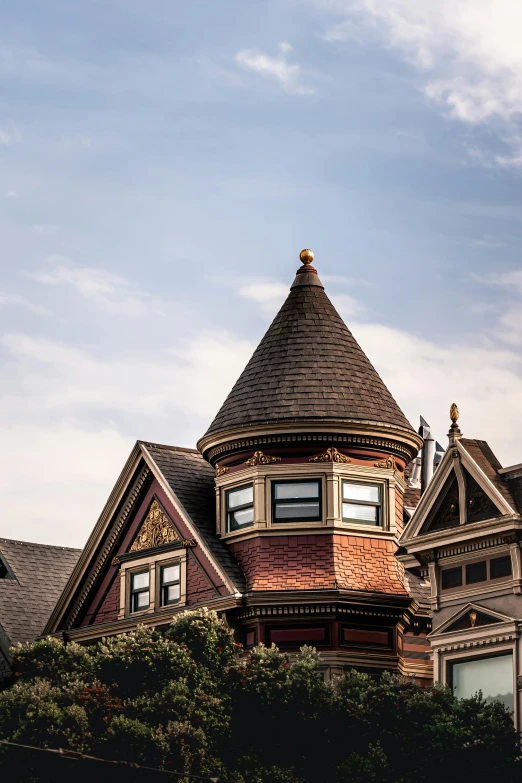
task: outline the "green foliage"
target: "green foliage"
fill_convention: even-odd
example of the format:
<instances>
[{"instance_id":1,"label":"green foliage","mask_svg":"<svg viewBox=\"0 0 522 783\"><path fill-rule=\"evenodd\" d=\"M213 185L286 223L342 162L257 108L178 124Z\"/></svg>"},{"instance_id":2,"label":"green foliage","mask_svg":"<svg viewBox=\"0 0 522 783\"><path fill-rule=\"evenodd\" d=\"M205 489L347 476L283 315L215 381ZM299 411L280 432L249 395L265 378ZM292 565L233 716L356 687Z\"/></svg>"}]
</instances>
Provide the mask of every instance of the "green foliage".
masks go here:
<instances>
[{"instance_id":1,"label":"green foliage","mask_svg":"<svg viewBox=\"0 0 522 783\"><path fill-rule=\"evenodd\" d=\"M122 759L184 773L219 776L242 783L390 783L433 783L465 775L469 780L480 781L485 770L502 767L502 780L509 780L511 765L519 749L511 717L500 703L486 704L480 696L460 701L445 687L422 688L407 679L385 674L378 680L354 671L325 684L319 654L307 646L291 658L274 647L258 646L242 657L230 631L212 611L200 610L180 613L165 634L146 627L84 647L49 638L14 650L14 684L0 693L0 738L51 748L64 748L114 759ZM0 772L5 753L0 752Z\"/></svg>"}]
</instances>

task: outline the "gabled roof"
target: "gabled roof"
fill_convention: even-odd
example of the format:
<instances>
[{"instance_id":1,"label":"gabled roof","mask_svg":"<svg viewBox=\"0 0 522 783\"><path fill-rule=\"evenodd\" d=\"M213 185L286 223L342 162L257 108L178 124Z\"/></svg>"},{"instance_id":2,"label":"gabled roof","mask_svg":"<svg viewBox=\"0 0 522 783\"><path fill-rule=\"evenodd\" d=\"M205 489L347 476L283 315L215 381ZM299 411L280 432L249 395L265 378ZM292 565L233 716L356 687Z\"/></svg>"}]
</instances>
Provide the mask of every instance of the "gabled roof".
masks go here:
<instances>
[{"instance_id":1,"label":"gabled roof","mask_svg":"<svg viewBox=\"0 0 522 783\"><path fill-rule=\"evenodd\" d=\"M257 424L319 420L323 422L365 422L402 428L412 432L412 428L377 372L332 304L313 268L301 267L287 298L205 435Z\"/></svg>"},{"instance_id":2,"label":"gabled roof","mask_svg":"<svg viewBox=\"0 0 522 783\"><path fill-rule=\"evenodd\" d=\"M192 521L213 557L225 572L234 586L241 592L245 591L245 578L237 562L224 542L219 539L216 534L214 469L206 462L197 450L140 442L145 447Z\"/></svg>"},{"instance_id":3,"label":"gabled roof","mask_svg":"<svg viewBox=\"0 0 522 783\"><path fill-rule=\"evenodd\" d=\"M79 557L81 550L26 542L0 538L0 555L9 569L9 578L0 579L0 624L4 633L4 640L13 645L19 642L33 641L40 635Z\"/></svg>"},{"instance_id":4,"label":"gabled roof","mask_svg":"<svg viewBox=\"0 0 522 783\"><path fill-rule=\"evenodd\" d=\"M460 442L469 454L510 506L514 509L518 508L516 504L507 480L498 472L503 468L501 464L494 454L486 441L472 439L462 438Z\"/></svg>"}]
</instances>

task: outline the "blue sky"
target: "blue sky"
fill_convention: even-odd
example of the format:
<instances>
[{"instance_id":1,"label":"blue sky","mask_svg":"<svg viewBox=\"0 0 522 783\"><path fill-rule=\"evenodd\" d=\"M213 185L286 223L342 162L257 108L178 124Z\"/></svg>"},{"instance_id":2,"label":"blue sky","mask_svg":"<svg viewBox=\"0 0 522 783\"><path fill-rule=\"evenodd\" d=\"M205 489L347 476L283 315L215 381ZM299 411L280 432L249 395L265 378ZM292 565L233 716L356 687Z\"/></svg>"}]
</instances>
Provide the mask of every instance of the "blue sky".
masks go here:
<instances>
[{"instance_id":1,"label":"blue sky","mask_svg":"<svg viewBox=\"0 0 522 783\"><path fill-rule=\"evenodd\" d=\"M464 434L488 440L504 465L521 462L522 226L522 53L518 38L522 8L513 0L283 0L271 1L49 0L13 4L3 9L0 30L0 228L1 232L0 335L3 518L0 536L82 546L136 438L192 446L206 428L285 297L303 247L312 247L326 289L415 426L422 413L444 443L450 403L459 402Z\"/></svg>"}]
</instances>

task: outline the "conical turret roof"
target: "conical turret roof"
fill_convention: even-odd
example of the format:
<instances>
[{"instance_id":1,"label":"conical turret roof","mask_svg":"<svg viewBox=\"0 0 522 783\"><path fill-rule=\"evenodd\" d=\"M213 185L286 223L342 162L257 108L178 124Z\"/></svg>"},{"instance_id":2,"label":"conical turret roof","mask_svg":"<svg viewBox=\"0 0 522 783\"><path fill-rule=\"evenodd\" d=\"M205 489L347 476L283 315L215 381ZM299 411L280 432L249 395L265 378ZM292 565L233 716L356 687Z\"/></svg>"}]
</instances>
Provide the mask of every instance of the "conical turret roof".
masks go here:
<instances>
[{"instance_id":1,"label":"conical turret roof","mask_svg":"<svg viewBox=\"0 0 522 783\"><path fill-rule=\"evenodd\" d=\"M298 272L286 300L207 431L206 436L227 430L261 424L319 421L335 423L361 421L413 430L410 424L371 363L330 301L314 269L309 265L314 255L304 256L300 256L305 263Z\"/></svg>"}]
</instances>

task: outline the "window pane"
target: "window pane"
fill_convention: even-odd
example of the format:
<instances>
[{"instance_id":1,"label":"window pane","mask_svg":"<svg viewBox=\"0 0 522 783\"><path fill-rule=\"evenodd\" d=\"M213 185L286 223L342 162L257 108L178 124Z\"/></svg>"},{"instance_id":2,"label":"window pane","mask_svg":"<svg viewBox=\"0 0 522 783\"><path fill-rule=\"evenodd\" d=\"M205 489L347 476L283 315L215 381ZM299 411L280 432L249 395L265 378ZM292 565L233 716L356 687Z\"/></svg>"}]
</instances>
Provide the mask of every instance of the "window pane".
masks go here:
<instances>
[{"instance_id":1,"label":"window pane","mask_svg":"<svg viewBox=\"0 0 522 783\"><path fill-rule=\"evenodd\" d=\"M227 498L228 508L231 509L245 504L253 503L253 486L236 489L236 490L228 492Z\"/></svg>"},{"instance_id":2,"label":"window pane","mask_svg":"<svg viewBox=\"0 0 522 783\"><path fill-rule=\"evenodd\" d=\"M232 511L231 517L233 525L242 526L254 522L254 512L253 507L249 508L233 512Z\"/></svg>"},{"instance_id":3,"label":"window pane","mask_svg":"<svg viewBox=\"0 0 522 783\"><path fill-rule=\"evenodd\" d=\"M313 482L279 483L275 483L274 496L277 501L283 499L314 498L319 497L319 484L318 480Z\"/></svg>"},{"instance_id":4,"label":"window pane","mask_svg":"<svg viewBox=\"0 0 522 783\"><path fill-rule=\"evenodd\" d=\"M135 594L135 605L138 609L149 608L149 590Z\"/></svg>"},{"instance_id":5,"label":"window pane","mask_svg":"<svg viewBox=\"0 0 522 783\"><path fill-rule=\"evenodd\" d=\"M379 486L375 485L365 485L346 482L343 482L343 499L348 500L365 501L379 504L380 500L380 495Z\"/></svg>"},{"instance_id":6,"label":"window pane","mask_svg":"<svg viewBox=\"0 0 522 783\"><path fill-rule=\"evenodd\" d=\"M453 664L452 668L454 693L459 698L468 698L473 696L477 691L481 690L486 701L491 702L496 700L500 701L510 710L514 710L513 685L513 669L512 654Z\"/></svg>"},{"instance_id":7,"label":"window pane","mask_svg":"<svg viewBox=\"0 0 522 783\"><path fill-rule=\"evenodd\" d=\"M298 518L298 519L317 518L320 514L320 507L318 502L312 502L310 503L290 503L280 504L275 506L275 516L276 520L280 520Z\"/></svg>"},{"instance_id":8,"label":"window pane","mask_svg":"<svg viewBox=\"0 0 522 783\"><path fill-rule=\"evenodd\" d=\"M493 579L509 576L513 573L512 572L511 556L508 556L503 557L499 558L495 558L490 561L490 578Z\"/></svg>"},{"instance_id":9,"label":"window pane","mask_svg":"<svg viewBox=\"0 0 522 783\"><path fill-rule=\"evenodd\" d=\"M487 579L486 561L482 561L480 562L466 565L466 583L471 584L479 582L486 581Z\"/></svg>"},{"instance_id":10,"label":"window pane","mask_svg":"<svg viewBox=\"0 0 522 783\"><path fill-rule=\"evenodd\" d=\"M180 566L176 564L162 568L162 583L165 584L170 582L179 581L180 575Z\"/></svg>"},{"instance_id":11,"label":"window pane","mask_svg":"<svg viewBox=\"0 0 522 783\"><path fill-rule=\"evenodd\" d=\"M351 503L343 503L343 518L356 520L365 523L371 523L376 524L378 519L377 514L378 510L376 506L359 505Z\"/></svg>"},{"instance_id":12,"label":"window pane","mask_svg":"<svg viewBox=\"0 0 522 783\"><path fill-rule=\"evenodd\" d=\"M167 602L173 602L179 600L180 596L180 585L173 585L166 588L167 594Z\"/></svg>"},{"instance_id":13,"label":"window pane","mask_svg":"<svg viewBox=\"0 0 522 783\"><path fill-rule=\"evenodd\" d=\"M147 588L149 585L149 572L148 571L132 575L132 590L138 590L143 588Z\"/></svg>"},{"instance_id":14,"label":"window pane","mask_svg":"<svg viewBox=\"0 0 522 783\"><path fill-rule=\"evenodd\" d=\"M441 585L442 589L448 589L462 586L462 567L457 568L448 569L441 571Z\"/></svg>"}]
</instances>

